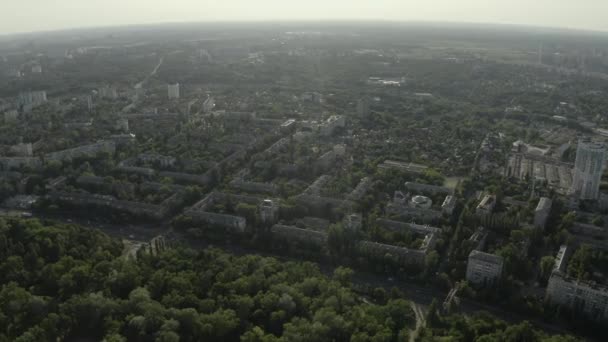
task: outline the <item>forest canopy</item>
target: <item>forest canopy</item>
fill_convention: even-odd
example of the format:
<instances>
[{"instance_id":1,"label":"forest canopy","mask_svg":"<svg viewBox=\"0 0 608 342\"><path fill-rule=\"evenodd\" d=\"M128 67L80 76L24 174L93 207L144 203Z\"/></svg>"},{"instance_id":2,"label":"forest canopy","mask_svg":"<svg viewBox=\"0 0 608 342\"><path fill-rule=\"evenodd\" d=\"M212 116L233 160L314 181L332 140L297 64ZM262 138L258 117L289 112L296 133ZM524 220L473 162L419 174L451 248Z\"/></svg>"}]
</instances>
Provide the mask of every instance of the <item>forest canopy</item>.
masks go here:
<instances>
[{"instance_id":1,"label":"forest canopy","mask_svg":"<svg viewBox=\"0 0 608 342\"><path fill-rule=\"evenodd\" d=\"M76 226L22 219L0 219L0 271L2 275L0 294L0 341L38 341L87 339L115 341L403 341L414 330L416 319L409 302L400 295L365 297L355 291L350 280L352 270L338 267L332 275L325 275L316 264L308 262L284 262L274 258L251 255L234 256L216 249L200 251L177 247L155 255L143 253L135 260L124 257L122 242L97 231ZM461 320L453 323L442 317L437 328L427 328L420 338L435 341L433 334L441 335L448 331L455 341L467 341L473 332ZM504 322L484 318L482 332L498 337L503 331L517 337ZM530 341L544 340L545 335L526 326Z\"/></svg>"}]
</instances>

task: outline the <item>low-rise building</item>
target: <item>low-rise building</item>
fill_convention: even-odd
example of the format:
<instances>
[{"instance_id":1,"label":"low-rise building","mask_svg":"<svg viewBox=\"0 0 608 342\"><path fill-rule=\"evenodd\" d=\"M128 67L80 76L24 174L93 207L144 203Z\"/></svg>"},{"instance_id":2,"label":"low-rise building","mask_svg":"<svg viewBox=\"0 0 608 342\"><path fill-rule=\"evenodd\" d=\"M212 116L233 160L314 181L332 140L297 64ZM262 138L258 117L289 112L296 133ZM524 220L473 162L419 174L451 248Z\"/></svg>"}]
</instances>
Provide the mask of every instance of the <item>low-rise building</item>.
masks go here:
<instances>
[{"instance_id":1,"label":"low-rise building","mask_svg":"<svg viewBox=\"0 0 608 342\"><path fill-rule=\"evenodd\" d=\"M476 214L479 215L488 215L492 214L493 211L496 204L496 197L493 195L485 195L476 208Z\"/></svg>"},{"instance_id":2,"label":"low-rise building","mask_svg":"<svg viewBox=\"0 0 608 342\"><path fill-rule=\"evenodd\" d=\"M202 211L190 211L186 214L194 220L192 221L199 223L204 223L209 225L213 225L229 229L231 232L241 233L245 232L246 227L247 223L245 218L240 216L216 213L212 212Z\"/></svg>"},{"instance_id":3,"label":"low-rise building","mask_svg":"<svg viewBox=\"0 0 608 342\"><path fill-rule=\"evenodd\" d=\"M215 107L215 100L212 96L208 96L203 103L202 108L203 113L208 113L212 111Z\"/></svg>"},{"instance_id":4,"label":"low-rise building","mask_svg":"<svg viewBox=\"0 0 608 342\"><path fill-rule=\"evenodd\" d=\"M344 227L350 230L357 231L361 230L363 222L361 214L349 214L351 215L347 215L344 219Z\"/></svg>"},{"instance_id":5,"label":"low-rise building","mask_svg":"<svg viewBox=\"0 0 608 342\"><path fill-rule=\"evenodd\" d=\"M373 182L372 178L368 177L363 177L353 191L348 195L346 199L352 201L358 201L362 199L368 192L372 187L374 182Z\"/></svg>"},{"instance_id":6,"label":"low-rise building","mask_svg":"<svg viewBox=\"0 0 608 342\"><path fill-rule=\"evenodd\" d=\"M391 215L395 215L398 219L403 221L412 220L415 222L420 222L424 223L433 222L441 218L442 212L437 210L420 208L414 207L407 205L395 204L395 202L390 202L387 206L386 211Z\"/></svg>"},{"instance_id":7,"label":"low-rise building","mask_svg":"<svg viewBox=\"0 0 608 342\"><path fill-rule=\"evenodd\" d=\"M264 199L261 203L259 207L260 219L265 224L274 224L278 220L279 214L279 207L274 201L269 199Z\"/></svg>"},{"instance_id":8,"label":"low-rise building","mask_svg":"<svg viewBox=\"0 0 608 342\"><path fill-rule=\"evenodd\" d=\"M116 148L116 144L112 141L103 140L93 144L85 145L73 148L49 153L45 155L45 160L68 161L76 158L89 157L93 157L100 153L107 153L111 155L115 153Z\"/></svg>"},{"instance_id":9,"label":"low-rise building","mask_svg":"<svg viewBox=\"0 0 608 342\"><path fill-rule=\"evenodd\" d=\"M551 199L545 197L541 197L535 210L534 223L535 227L539 228L544 230L550 211L551 211L552 203Z\"/></svg>"},{"instance_id":10,"label":"low-rise building","mask_svg":"<svg viewBox=\"0 0 608 342\"><path fill-rule=\"evenodd\" d=\"M34 157L0 157L0 166L2 170L7 170L25 168L37 168L41 166L42 162L40 158Z\"/></svg>"},{"instance_id":11,"label":"low-rise building","mask_svg":"<svg viewBox=\"0 0 608 342\"><path fill-rule=\"evenodd\" d=\"M162 220L168 212L166 208L162 206L144 203L120 200L110 195L103 195L84 193L57 191L53 191L47 195L47 200L52 202L71 206L77 208L84 208L93 207L113 210L130 214L139 217L155 220Z\"/></svg>"},{"instance_id":12,"label":"low-rise building","mask_svg":"<svg viewBox=\"0 0 608 342\"><path fill-rule=\"evenodd\" d=\"M554 268L547 286L545 299L548 303L558 306L562 306L574 311L582 313L595 320L604 320L608 319L608 286L586 281L580 281L571 277L566 274L566 267L569 254L567 246L561 246L556 258Z\"/></svg>"},{"instance_id":13,"label":"low-rise building","mask_svg":"<svg viewBox=\"0 0 608 342\"><path fill-rule=\"evenodd\" d=\"M19 143L21 144L14 145L10 147L10 152L15 155L17 156L24 157L32 157L33 155L33 148L31 143Z\"/></svg>"},{"instance_id":14,"label":"low-rise building","mask_svg":"<svg viewBox=\"0 0 608 342\"><path fill-rule=\"evenodd\" d=\"M315 231L310 229L305 229L286 225L276 224L271 227L271 233L276 237L284 240L290 242L295 242L313 245L317 247L322 248L327 245L327 234L322 232Z\"/></svg>"},{"instance_id":15,"label":"low-rise building","mask_svg":"<svg viewBox=\"0 0 608 342\"><path fill-rule=\"evenodd\" d=\"M175 157L169 156L165 156L157 154L151 153L143 153L145 154L140 154L137 158L141 163L145 163L158 164L162 167L169 167L174 166L177 160Z\"/></svg>"},{"instance_id":16,"label":"low-rise building","mask_svg":"<svg viewBox=\"0 0 608 342\"><path fill-rule=\"evenodd\" d=\"M413 182L406 182L404 185L405 190L418 193L427 193L432 195L439 194L453 194L453 189L441 186L432 185Z\"/></svg>"},{"instance_id":17,"label":"low-rise building","mask_svg":"<svg viewBox=\"0 0 608 342\"><path fill-rule=\"evenodd\" d=\"M415 208L426 209L430 209L433 203L431 199L425 196L417 195L412 197L409 203L409 206Z\"/></svg>"},{"instance_id":18,"label":"low-rise building","mask_svg":"<svg viewBox=\"0 0 608 342\"><path fill-rule=\"evenodd\" d=\"M47 102L47 96L46 91L30 91L28 92L24 92L20 93L18 98L18 102L25 112L29 111L35 107Z\"/></svg>"},{"instance_id":19,"label":"low-rise building","mask_svg":"<svg viewBox=\"0 0 608 342\"><path fill-rule=\"evenodd\" d=\"M442 204L442 212L448 215L452 215L454 209L456 205L456 197L452 195L447 195L444 200Z\"/></svg>"},{"instance_id":20,"label":"low-rise building","mask_svg":"<svg viewBox=\"0 0 608 342\"><path fill-rule=\"evenodd\" d=\"M427 166L419 164L408 162L403 162L391 160L385 160L384 162L378 165L378 168L383 169L391 169L410 174L421 174L425 172L428 168Z\"/></svg>"},{"instance_id":21,"label":"low-rise building","mask_svg":"<svg viewBox=\"0 0 608 342\"><path fill-rule=\"evenodd\" d=\"M109 99L113 100L118 98L118 94L116 88L108 86L104 86L98 90L98 93L100 98Z\"/></svg>"},{"instance_id":22,"label":"low-rise building","mask_svg":"<svg viewBox=\"0 0 608 342\"><path fill-rule=\"evenodd\" d=\"M426 258L426 254L425 251L418 249L412 249L391 245L368 241L360 241L357 247L358 252L365 257L376 260L389 261L405 266L419 266L423 265Z\"/></svg>"},{"instance_id":23,"label":"low-rise building","mask_svg":"<svg viewBox=\"0 0 608 342\"><path fill-rule=\"evenodd\" d=\"M119 134L111 135L106 139L112 141L117 145L127 145L135 141L136 137L135 134L129 134Z\"/></svg>"},{"instance_id":24,"label":"low-rise building","mask_svg":"<svg viewBox=\"0 0 608 342\"><path fill-rule=\"evenodd\" d=\"M39 196L27 195L18 195L10 198L6 200L1 205L7 208L22 210L27 210L31 209L34 204L39 200Z\"/></svg>"},{"instance_id":25,"label":"low-rise building","mask_svg":"<svg viewBox=\"0 0 608 342\"><path fill-rule=\"evenodd\" d=\"M164 171L158 173L158 176L170 178L178 182L187 183L197 184L202 185L207 185L211 183L213 179L211 172L207 172L201 175L197 174L193 174L177 172Z\"/></svg>"},{"instance_id":26,"label":"low-rise building","mask_svg":"<svg viewBox=\"0 0 608 342\"><path fill-rule=\"evenodd\" d=\"M258 193L275 194L278 190L277 185L271 183L259 182L246 181L241 179L234 179L228 184L233 188L242 191L252 193Z\"/></svg>"},{"instance_id":27,"label":"low-rise building","mask_svg":"<svg viewBox=\"0 0 608 342\"><path fill-rule=\"evenodd\" d=\"M294 130L296 126L296 120L294 119L288 119L280 125L280 130L284 132L289 132Z\"/></svg>"},{"instance_id":28,"label":"low-rise building","mask_svg":"<svg viewBox=\"0 0 608 342\"><path fill-rule=\"evenodd\" d=\"M321 124L320 129L320 133L325 136L329 136L333 135L335 131L339 128L344 128L346 124L346 121L344 116L340 115L332 115L325 121Z\"/></svg>"},{"instance_id":29,"label":"low-rise building","mask_svg":"<svg viewBox=\"0 0 608 342\"><path fill-rule=\"evenodd\" d=\"M409 196L398 190L394 192L393 200L393 204L397 206L406 206L409 199Z\"/></svg>"},{"instance_id":30,"label":"low-rise building","mask_svg":"<svg viewBox=\"0 0 608 342\"><path fill-rule=\"evenodd\" d=\"M17 121L18 117L18 111L16 110L9 110L5 112L4 113L4 122L7 123L12 123Z\"/></svg>"},{"instance_id":31,"label":"low-rise building","mask_svg":"<svg viewBox=\"0 0 608 342\"><path fill-rule=\"evenodd\" d=\"M180 97L180 84L178 83L174 83L176 84L170 84L166 87L168 87L168 98L171 99L179 99Z\"/></svg>"}]
</instances>

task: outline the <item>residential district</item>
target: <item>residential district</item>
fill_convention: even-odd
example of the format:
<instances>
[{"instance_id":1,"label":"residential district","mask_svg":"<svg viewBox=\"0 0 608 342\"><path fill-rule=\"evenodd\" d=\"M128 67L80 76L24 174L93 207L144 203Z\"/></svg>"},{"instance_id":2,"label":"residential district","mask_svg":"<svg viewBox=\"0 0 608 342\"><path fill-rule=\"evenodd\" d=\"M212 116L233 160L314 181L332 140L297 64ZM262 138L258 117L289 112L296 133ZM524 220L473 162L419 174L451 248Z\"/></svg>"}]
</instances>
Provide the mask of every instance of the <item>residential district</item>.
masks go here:
<instances>
[{"instance_id":1,"label":"residential district","mask_svg":"<svg viewBox=\"0 0 608 342\"><path fill-rule=\"evenodd\" d=\"M132 246L130 257L171 245L164 240L177 236L191 244L199 243L349 267L397 286L401 283L425 284L440 293L443 310L459 311L468 301L558 326L564 322L589 322L593 328L608 320L608 122L605 115L608 109L608 49L594 49L586 55L565 43L545 44L543 50L522 43L523 52L505 57L499 45L483 50L393 44L392 38L361 41L358 35L253 31L240 38L201 39L188 31L178 38L162 36L128 43L126 36L98 36L96 40L34 41L26 48L11 45L0 51L0 201L3 215L84 222L105 227L132 227L137 233L113 231ZM134 236L147 229L159 236L149 243L136 243Z\"/></svg>"}]
</instances>

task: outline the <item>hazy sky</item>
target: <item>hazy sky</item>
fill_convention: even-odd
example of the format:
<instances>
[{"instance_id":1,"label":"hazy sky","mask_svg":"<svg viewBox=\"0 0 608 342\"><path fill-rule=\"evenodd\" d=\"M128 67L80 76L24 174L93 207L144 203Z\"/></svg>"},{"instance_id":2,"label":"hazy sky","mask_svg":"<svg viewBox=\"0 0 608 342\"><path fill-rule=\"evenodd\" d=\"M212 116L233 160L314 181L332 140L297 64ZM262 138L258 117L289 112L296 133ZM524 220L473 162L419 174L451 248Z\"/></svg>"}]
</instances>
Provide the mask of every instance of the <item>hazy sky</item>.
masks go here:
<instances>
[{"instance_id":1,"label":"hazy sky","mask_svg":"<svg viewBox=\"0 0 608 342\"><path fill-rule=\"evenodd\" d=\"M576 28L608 31L608 0L22 0L21 0L0 0L0 34L80 27L105 26L165 22L204 21L341 19L375 19L413 21L439 21L501 23Z\"/></svg>"}]
</instances>

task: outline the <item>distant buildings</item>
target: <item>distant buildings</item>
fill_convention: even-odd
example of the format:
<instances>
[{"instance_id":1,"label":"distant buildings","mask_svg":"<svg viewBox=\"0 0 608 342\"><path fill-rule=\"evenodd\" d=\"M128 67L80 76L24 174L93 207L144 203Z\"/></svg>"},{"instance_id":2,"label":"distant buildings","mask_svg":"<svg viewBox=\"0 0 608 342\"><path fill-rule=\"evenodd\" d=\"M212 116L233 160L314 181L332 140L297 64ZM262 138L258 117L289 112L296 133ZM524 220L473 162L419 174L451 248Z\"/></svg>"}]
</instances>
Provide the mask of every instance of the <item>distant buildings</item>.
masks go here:
<instances>
[{"instance_id":1,"label":"distant buildings","mask_svg":"<svg viewBox=\"0 0 608 342\"><path fill-rule=\"evenodd\" d=\"M224 203L228 201L239 202L250 204L259 204L259 199L255 197L217 193L213 192L186 210L184 214L192 219L196 223L202 223L207 225L207 227L216 226L234 233L244 233L247 226L247 222L246 218L236 215L212 212L214 206L218 203Z\"/></svg>"},{"instance_id":2,"label":"distant buildings","mask_svg":"<svg viewBox=\"0 0 608 342\"><path fill-rule=\"evenodd\" d=\"M212 111L215 107L215 100L212 96L208 96L206 100L203 102L202 109L203 113L208 113Z\"/></svg>"},{"instance_id":3,"label":"distant buildings","mask_svg":"<svg viewBox=\"0 0 608 342\"><path fill-rule=\"evenodd\" d=\"M559 192L563 194L567 193L571 189L572 183L573 172L571 164L561 162L555 159L540 155L535 155L528 153L514 153L509 158L508 164L505 170L505 176L514 178L526 181L530 180L546 182L549 187L554 188Z\"/></svg>"},{"instance_id":4,"label":"distant buildings","mask_svg":"<svg viewBox=\"0 0 608 342\"><path fill-rule=\"evenodd\" d=\"M91 95L87 95L89 96L86 96L87 109L89 112L93 110L94 106L93 101L93 99Z\"/></svg>"},{"instance_id":5,"label":"distant buildings","mask_svg":"<svg viewBox=\"0 0 608 342\"><path fill-rule=\"evenodd\" d=\"M401 191L395 191L393 201L388 203L386 210L391 215L395 215L398 219L403 221L410 220L417 222L432 222L438 219L442 216L442 212L431 208L432 202L427 196L415 196L411 197L409 193L405 194Z\"/></svg>"},{"instance_id":6,"label":"distant buildings","mask_svg":"<svg viewBox=\"0 0 608 342\"><path fill-rule=\"evenodd\" d=\"M606 158L606 150L604 145L600 143L594 142L588 139L580 139L578 145L574 171L574 175L571 190L570 192L582 200L594 200L599 198L599 189L601 181L601 177L605 166Z\"/></svg>"},{"instance_id":7,"label":"distant buildings","mask_svg":"<svg viewBox=\"0 0 608 342\"><path fill-rule=\"evenodd\" d=\"M476 214L479 215L487 215L492 214L493 211L496 204L496 197L493 195L485 195L476 208Z\"/></svg>"},{"instance_id":8,"label":"distant buildings","mask_svg":"<svg viewBox=\"0 0 608 342\"><path fill-rule=\"evenodd\" d=\"M10 110L5 112L4 113L4 122L7 123L11 123L17 121L18 115L18 111L16 110Z\"/></svg>"},{"instance_id":9,"label":"distant buildings","mask_svg":"<svg viewBox=\"0 0 608 342\"><path fill-rule=\"evenodd\" d=\"M430 209L433 203L431 199L425 196L417 195L412 197L409 204L411 207L423 209Z\"/></svg>"},{"instance_id":10,"label":"distant buildings","mask_svg":"<svg viewBox=\"0 0 608 342\"><path fill-rule=\"evenodd\" d=\"M33 156L33 148L31 143L19 143L21 144L14 145L10 147L10 152L15 155L17 156L24 157L29 157Z\"/></svg>"},{"instance_id":11,"label":"distant buildings","mask_svg":"<svg viewBox=\"0 0 608 342\"><path fill-rule=\"evenodd\" d=\"M112 141L101 141L94 144L85 145L73 148L55 152L52 152L45 155L45 160L67 161L71 160L75 158L87 157L91 157L104 152L111 154L115 154L114 153L116 149L116 144Z\"/></svg>"},{"instance_id":12,"label":"distant buildings","mask_svg":"<svg viewBox=\"0 0 608 342\"><path fill-rule=\"evenodd\" d=\"M279 214L279 206L273 201L269 199L264 199L259 207L261 221L265 224L274 224L278 220Z\"/></svg>"},{"instance_id":13,"label":"distant buildings","mask_svg":"<svg viewBox=\"0 0 608 342\"><path fill-rule=\"evenodd\" d=\"M295 242L302 243L320 248L326 247L327 242L327 234L325 233L312 230L308 229L299 228L295 226L291 226L279 224L276 224L271 227L271 231L272 235L281 239L288 241L292 243Z\"/></svg>"},{"instance_id":14,"label":"distant buildings","mask_svg":"<svg viewBox=\"0 0 608 342\"><path fill-rule=\"evenodd\" d=\"M345 117L340 115L332 115L325 121L321 124L320 129L320 133L325 136L329 136L334 134L335 131L339 128L344 128L346 124Z\"/></svg>"},{"instance_id":15,"label":"distant buildings","mask_svg":"<svg viewBox=\"0 0 608 342\"><path fill-rule=\"evenodd\" d=\"M293 132L294 129L295 131L296 125L296 120L294 119L288 119L280 125L280 130L283 132Z\"/></svg>"},{"instance_id":16,"label":"distant buildings","mask_svg":"<svg viewBox=\"0 0 608 342\"><path fill-rule=\"evenodd\" d=\"M323 95L317 92L307 92L303 94L302 93L301 99L304 101L308 101L319 104L323 102Z\"/></svg>"},{"instance_id":17,"label":"distant buildings","mask_svg":"<svg viewBox=\"0 0 608 342\"><path fill-rule=\"evenodd\" d=\"M454 209L456 205L456 197L452 195L447 195L444 200L442 204L442 212L448 215L452 215Z\"/></svg>"},{"instance_id":18,"label":"distant buildings","mask_svg":"<svg viewBox=\"0 0 608 342\"><path fill-rule=\"evenodd\" d=\"M23 167L34 168L40 167L42 164L40 158L32 157L0 157L0 168L3 170L7 170L23 168Z\"/></svg>"},{"instance_id":19,"label":"distant buildings","mask_svg":"<svg viewBox=\"0 0 608 342\"><path fill-rule=\"evenodd\" d=\"M23 112L29 112L34 108L43 104L47 102L47 96L46 91L32 91L20 93L18 99L18 103L21 108Z\"/></svg>"},{"instance_id":20,"label":"distant buildings","mask_svg":"<svg viewBox=\"0 0 608 342\"><path fill-rule=\"evenodd\" d=\"M144 153L137 156L138 160L142 163L157 164L161 167L166 168L174 166L177 160L175 157L170 156L166 156L153 153Z\"/></svg>"},{"instance_id":21,"label":"distant buildings","mask_svg":"<svg viewBox=\"0 0 608 342\"><path fill-rule=\"evenodd\" d=\"M114 126L114 128L123 132L124 133L128 133L129 131L129 120L124 118L121 118L117 120Z\"/></svg>"},{"instance_id":22,"label":"distant buildings","mask_svg":"<svg viewBox=\"0 0 608 342\"><path fill-rule=\"evenodd\" d=\"M180 97L180 84L178 83L174 83L176 84L169 84L168 87L168 98L171 99L179 99Z\"/></svg>"},{"instance_id":23,"label":"distant buildings","mask_svg":"<svg viewBox=\"0 0 608 342\"><path fill-rule=\"evenodd\" d=\"M385 169L392 169L407 173L416 174L421 174L429 168L424 165L409 162L405 162L389 160L385 160L384 162L378 165L378 168Z\"/></svg>"},{"instance_id":24,"label":"distant buildings","mask_svg":"<svg viewBox=\"0 0 608 342\"><path fill-rule=\"evenodd\" d=\"M438 194L453 194L453 189L441 186L412 182L406 182L404 185L405 189L409 191L416 192L428 193L433 195Z\"/></svg>"},{"instance_id":25,"label":"distant buildings","mask_svg":"<svg viewBox=\"0 0 608 342\"><path fill-rule=\"evenodd\" d=\"M362 199L373 186L374 184L372 178L368 177L363 177L353 191L346 197L347 200L354 201L358 201Z\"/></svg>"},{"instance_id":26,"label":"distant buildings","mask_svg":"<svg viewBox=\"0 0 608 342\"><path fill-rule=\"evenodd\" d=\"M357 102L356 110L359 117L367 117L370 113L370 109L369 102L367 98L360 98Z\"/></svg>"},{"instance_id":27,"label":"distant buildings","mask_svg":"<svg viewBox=\"0 0 608 342\"><path fill-rule=\"evenodd\" d=\"M48 194L46 198L51 202L78 208L88 209L92 207L103 208L123 212L140 217L157 220L162 219L168 212L169 208L162 205L157 205L121 200L109 195L101 195L75 192L53 191Z\"/></svg>"},{"instance_id":28,"label":"distant buildings","mask_svg":"<svg viewBox=\"0 0 608 342\"><path fill-rule=\"evenodd\" d=\"M344 218L344 227L347 229L354 231L359 231L362 227L363 223L362 216L359 214L350 214Z\"/></svg>"},{"instance_id":29,"label":"distant buildings","mask_svg":"<svg viewBox=\"0 0 608 342\"><path fill-rule=\"evenodd\" d=\"M108 86L99 89L98 93L101 98L114 100L118 98L118 94L116 88Z\"/></svg>"},{"instance_id":30,"label":"distant buildings","mask_svg":"<svg viewBox=\"0 0 608 342\"><path fill-rule=\"evenodd\" d=\"M135 95L135 99L137 100L141 100L145 98L145 90L142 85L143 84L138 84L134 87Z\"/></svg>"}]
</instances>

